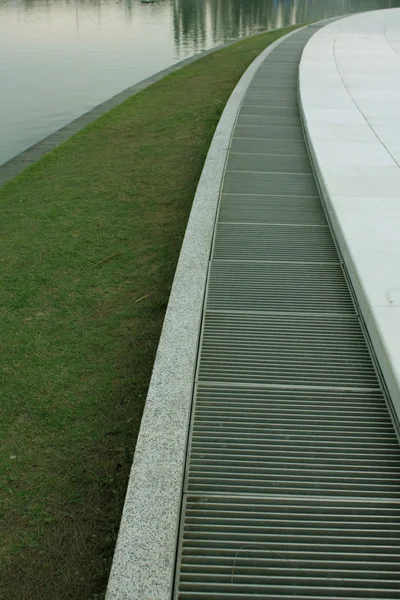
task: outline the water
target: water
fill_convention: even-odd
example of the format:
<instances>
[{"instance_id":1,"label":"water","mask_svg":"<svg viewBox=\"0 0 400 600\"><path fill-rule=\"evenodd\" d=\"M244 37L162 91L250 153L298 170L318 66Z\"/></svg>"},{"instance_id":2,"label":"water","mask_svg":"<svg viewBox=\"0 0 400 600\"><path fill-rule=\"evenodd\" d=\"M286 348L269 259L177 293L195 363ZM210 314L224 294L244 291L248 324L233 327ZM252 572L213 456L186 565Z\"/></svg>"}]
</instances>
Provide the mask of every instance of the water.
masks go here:
<instances>
[{"instance_id":1,"label":"water","mask_svg":"<svg viewBox=\"0 0 400 600\"><path fill-rule=\"evenodd\" d=\"M148 76L186 57L228 41L263 30L360 11L399 6L400 0L159 0L153 3L142 3L138 0L0 0L0 164L108 98Z\"/></svg>"}]
</instances>

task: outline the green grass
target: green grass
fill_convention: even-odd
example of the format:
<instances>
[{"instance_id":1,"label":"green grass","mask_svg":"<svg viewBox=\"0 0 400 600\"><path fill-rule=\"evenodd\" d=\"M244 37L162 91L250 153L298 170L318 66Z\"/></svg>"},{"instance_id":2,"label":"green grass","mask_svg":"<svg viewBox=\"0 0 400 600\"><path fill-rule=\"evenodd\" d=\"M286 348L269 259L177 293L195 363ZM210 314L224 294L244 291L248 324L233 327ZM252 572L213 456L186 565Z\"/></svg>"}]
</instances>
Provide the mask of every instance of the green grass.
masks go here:
<instances>
[{"instance_id":1,"label":"green grass","mask_svg":"<svg viewBox=\"0 0 400 600\"><path fill-rule=\"evenodd\" d=\"M0 597L5 600L83 600L103 598L141 414L179 251L203 162L224 105L241 74L264 47L289 30L282 30L248 39L202 59L160 81L108 113L16 178L0 191L1 252L0 265L1 366L0 463Z\"/></svg>"}]
</instances>

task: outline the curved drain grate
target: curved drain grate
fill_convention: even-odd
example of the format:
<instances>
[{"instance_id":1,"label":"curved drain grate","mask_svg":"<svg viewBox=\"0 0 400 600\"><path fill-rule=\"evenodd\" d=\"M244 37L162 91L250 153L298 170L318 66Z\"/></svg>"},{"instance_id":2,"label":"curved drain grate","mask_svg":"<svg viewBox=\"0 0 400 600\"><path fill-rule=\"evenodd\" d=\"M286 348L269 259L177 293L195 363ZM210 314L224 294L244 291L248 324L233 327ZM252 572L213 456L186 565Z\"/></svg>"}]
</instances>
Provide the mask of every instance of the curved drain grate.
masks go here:
<instances>
[{"instance_id":1,"label":"curved drain grate","mask_svg":"<svg viewBox=\"0 0 400 600\"><path fill-rule=\"evenodd\" d=\"M346 314L335 316L275 313L246 314L240 313L212 312L208 311L205 316L199 368L199 381L210 381L288 385L359 388L379 388L379 386L357 317Z\"/></svg>"},{"instance_id":2,"label":"curved drain grate","mask_svg":"<svg viewBox=\"0 0 400 600\"><path fill-rule=\"evenodd\" d=\"M208 310L285 311L295 311L333 313L354 312L354 307L348 292L340 265L334 264L290 262L281 262L219 261L214 260L210 272L207 306Z\"/></svg>"},{"instance_id":3,"label":"curved drain grate","mask_svg":"<svg viewBox=\"0 0 400 600\"><path fill-rule=\"evenodd\" d=\"M384 397L340 263L311 170L297 109L297 71L302 49L317 27L310 27L289 38L274 50L258 71L246 95L233 136L222 193L209 276L196 382L185 483L174 598L181 600L225 599L307 600L340 599L400 599L400 448Z\"/></svg>"},{"instance_id":4,"label":"curved drain grate","mask_svg":"<svg viewBox=\"0 0 400 600\"><path fill-rule=\"evenodd\" d=\"M190 495L185 500L185 517L178 598L183 599L221 598L228 600L243 598L293 599L302 600L327 598L376 599L398 599L400 586L399 558L400 544L400 504L387 502L328 501L278 498L274 499L217 497L207 498Z\"/></svg>"}]
</instances>

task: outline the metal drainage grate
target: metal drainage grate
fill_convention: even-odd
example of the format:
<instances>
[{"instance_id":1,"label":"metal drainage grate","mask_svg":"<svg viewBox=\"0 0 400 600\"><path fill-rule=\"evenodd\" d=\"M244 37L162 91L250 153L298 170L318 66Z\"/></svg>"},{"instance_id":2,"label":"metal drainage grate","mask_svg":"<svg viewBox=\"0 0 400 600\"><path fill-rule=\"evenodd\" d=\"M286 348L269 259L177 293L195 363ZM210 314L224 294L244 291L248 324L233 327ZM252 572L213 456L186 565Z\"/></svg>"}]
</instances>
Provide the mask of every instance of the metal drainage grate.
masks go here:
<instances>
[{"instance_id":1,"label":"metal drainage grate","mask_svg":"<svg viewBox=\"0 0 400 600\"><path fill-rule=\"evenodd\" d=\"M205 318L199 367L199 381L213 381L263 384L361 388L379 388L377 378L356 316L352 316L345 313L341 316L285 313L222 313L207 311Z\"/></svg>"},{"instance_id":2,"label":"metal drainage grate","mask_svg":"<svg viewBox=\"0 0 400 600\"><path fill-rule=\"evenodd\" d=\"M220 222L244 223L295 224L326 225L326 219L319 198L270 196L264 195L257 195L223 194L219 217Z\"/></svg>"},{"instance_id":3,"label":"metal drainage grate","mask_svg":"<svg viewBox=\"0 0 400 600\"><path fill-rule=\"evenodd\" d=\"M290 155L286 156L275 155L235 153L231 153L229 159L227 169L230 171L252 171L267 172L272 170L277 172L300 173L311 173L311 166L308 158L300 155ZM239 122L242 122L246 117L246 121L256 124L257 119L262 123L263 117L257 116L243 116Z\"/></svg>"},{"instance_id":4,"label":"metal drainage grate","mask_svg":"<svg viewBox=\"0 0 400 600\"><path fill-rule=\"evenodd\" d=\"M273 493L341 496L400 497L400 449L381 392L353 392L267 389L199 384L196 395L196 404L191 436L191 445L186 484L189 493L236 493L269 494Z\"/></svg>"},{"instance_id":5,"label":"metal drainage grate","mask_svg":"<svg viewBox=\"0 0 400 600\"><path fill-rule=\"evenodd\" d=\"M214 249L213 258L218 260L223 259L273 260L279 261L284 260L331 262L339 262L331 234L327 227L315 226L306 224L297 226L286 224L242 224L218 223Z\"/></svg>"},{"instance_id":6,"label":"metal drainage grate","mask_svg":"<svg viewBox=\"0 0 400 600\"><path fill-rule=\"evenodd\" d=\"M294 311L334 313L350 312L354 314L354 307L348 292L341 268L339 264L320 263L282 262L218 261L214 260L211 267L207 300L207 309L212 310L275 311Z\"/></svg>"},{"instance_id":7,"label":"metal drainage grate","mask_svg":"<svg viewBox=\"0 0 400 600\"><path fill-rule=\"evenodd\" d=\"M297 96L297 68L303 46L316 29L315 25L294 35L275 49L259 70L245 97L231 145L210 266L191 424L174 597L180 600L224 599L231 600L258 598L267 600L400 599L400 448L384 397L320 202L298 117Z\"/></svg>"},{"instance_id":8,"label":"metal drainage grate","mask_svg":"<svg viewBox=\"0 0 400 600\"><path fill-rule=\"evenodd\" d=\"M202 600L206 598L221 598L228 600L243 598L287 599L304 600L328 598L375 599L398 599L400 586L400 504L395 502L356 502L348 500L328 500L272 498L210 497L188 495L184 506L185 518L181 551L180 577L177 586L177 597L181 600Z\"/></svg>"}]
</instances>

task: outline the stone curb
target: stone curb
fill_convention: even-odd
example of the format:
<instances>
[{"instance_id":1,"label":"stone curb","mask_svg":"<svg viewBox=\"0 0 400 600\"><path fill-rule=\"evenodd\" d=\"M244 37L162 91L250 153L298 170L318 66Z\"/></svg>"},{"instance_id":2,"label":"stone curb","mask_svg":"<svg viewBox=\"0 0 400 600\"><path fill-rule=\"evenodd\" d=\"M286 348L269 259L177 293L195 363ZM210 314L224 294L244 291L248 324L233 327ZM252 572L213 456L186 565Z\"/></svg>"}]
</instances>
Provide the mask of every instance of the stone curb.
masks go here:
<instances>
[{"instance_id":1,"label":"stone curb","mask_svg":"<svg viewBox=\"0 0 400 600\"><path fill-rule=\"evenodd\" d=\"M106 600L170 600L172 595L188 434L203 305L211 247L220 192L231 136L244 95L257 70L270 52L301 28L278 39L259 55L245 72L235 88L223 112L209 150L195 196L178 263L152 374L131 472L107 593Z\"/></svg>"}]
</instances>

